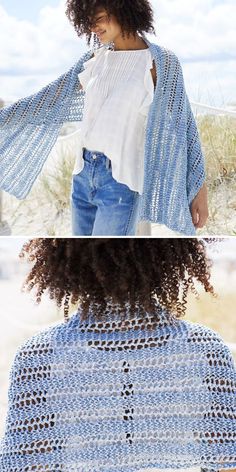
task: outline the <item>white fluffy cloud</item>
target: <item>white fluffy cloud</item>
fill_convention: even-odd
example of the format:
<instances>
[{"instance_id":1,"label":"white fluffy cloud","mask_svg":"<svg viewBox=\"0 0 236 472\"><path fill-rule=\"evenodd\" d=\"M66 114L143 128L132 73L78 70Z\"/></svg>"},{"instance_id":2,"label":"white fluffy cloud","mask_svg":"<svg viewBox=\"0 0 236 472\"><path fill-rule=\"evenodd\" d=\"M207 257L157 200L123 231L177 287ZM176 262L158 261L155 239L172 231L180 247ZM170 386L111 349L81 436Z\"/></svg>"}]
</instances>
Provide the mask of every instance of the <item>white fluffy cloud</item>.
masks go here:
<instances>
[{"instance_id":1,"label":"white fluffy cloud","mask_svg":"<svg viewBox=\"0 0 236 472\"><path fill-rule=\"evenodd\" d=\"M27 21L21 21L7 14L3 7L0 6L0 21L1 25L0 34L1 53L0 68L0 96L7 100L13 100L30 94L42 87L62 73L71 67L74 62L79 58L86 49L86 42L77 36L73 28L70 24L65 14L65 5L63 0L54 8L49 6L42 8L39 14L38 24L34 24Z\"/></svg>"},{"instance_id":2,"label":"white fluffy cloud","mask_svg":"<svg viewBox=\"0 0 236 472\"><path fill-rule=\"evenodd\" d=\"M213 0L158 0L153 3L156 16L156 21L158 36L167 47L174 48L179 55L184 59L191 61L200 60L210 60L219 59L223 60L230 57L236 59L236 37L235 32L236 10L236 2L231 0L222 0L220 3Z\"/></svg>"},{"instance_id":3,"label":"white fluffy cloud","mask_svg":"<svg viewBox=\"0 0 236 472\"><path fill-rule=\"evenodd\" d=\"M178 56L183 66L186 86L191 98L197 101L201 95L207 103L218 105L228 102L236 100L234 83L236 59L236 41L235 32L236 6L235 0L152 0L155 13L155 24L157 36L148 36L150 40L173 50ZM21 21L11 16L0 6L0 20L1 24L0 35L1 50L0 73L0 96L6 99L13 100L33 93L65 71L76 61L87 48L85 40L77 37L65 14L65 0L60 0L57 7L48 6L41 9L37 23L33 24L28 21Z\"/></svg>"}]
</instances>

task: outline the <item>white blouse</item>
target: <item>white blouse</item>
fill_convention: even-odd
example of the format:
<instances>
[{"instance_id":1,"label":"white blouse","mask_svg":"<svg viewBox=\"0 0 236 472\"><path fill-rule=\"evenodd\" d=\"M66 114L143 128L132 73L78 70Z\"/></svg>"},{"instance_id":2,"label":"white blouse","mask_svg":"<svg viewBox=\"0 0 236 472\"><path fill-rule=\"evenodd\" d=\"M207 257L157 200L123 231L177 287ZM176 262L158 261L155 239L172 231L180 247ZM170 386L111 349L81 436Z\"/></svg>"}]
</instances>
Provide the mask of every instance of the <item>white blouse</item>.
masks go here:
<instances>
[{"instance_id":1,"label":"white blouse","mask_svg":"<svg viewBox=\"0 0 236 472\"><path fill-rule=\"evenodd\" d=\"M81 145L78 151L73 174L77 174L83 169L84 163L82 156L84 147L91 151L101 151L111 160L113 179L126 185L132 190L142 194L143 189L144 167L145 133L149 108L154 96L154 85L150 69L153 67L150 49L117 51L110 50L103 46L94 51L95 56L84 63L85 70L78 74L81 83L85 92L83 119L81 126Z\"/></svg>"}]
</instances>

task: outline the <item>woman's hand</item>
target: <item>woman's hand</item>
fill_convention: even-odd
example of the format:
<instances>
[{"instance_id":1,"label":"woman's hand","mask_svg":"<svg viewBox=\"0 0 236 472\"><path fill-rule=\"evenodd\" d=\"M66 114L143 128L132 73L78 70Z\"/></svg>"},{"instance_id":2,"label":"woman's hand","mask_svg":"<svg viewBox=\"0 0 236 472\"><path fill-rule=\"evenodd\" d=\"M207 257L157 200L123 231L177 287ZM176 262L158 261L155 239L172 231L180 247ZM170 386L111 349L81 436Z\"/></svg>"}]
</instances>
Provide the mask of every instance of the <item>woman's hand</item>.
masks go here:
<instances>
[{"instance_id":1,"label":"woman's hand","mask_svg":"<svg viewBox=\"0 0 236 472\"><path fill-rule=\"evenodd\" d=\"M191 204L191 210L192 220L194 225L196 229L204 227L209 216L208 208L207 193L207 188L205 182L196 196L193 200Z\"/></svg>"}]
</instances>

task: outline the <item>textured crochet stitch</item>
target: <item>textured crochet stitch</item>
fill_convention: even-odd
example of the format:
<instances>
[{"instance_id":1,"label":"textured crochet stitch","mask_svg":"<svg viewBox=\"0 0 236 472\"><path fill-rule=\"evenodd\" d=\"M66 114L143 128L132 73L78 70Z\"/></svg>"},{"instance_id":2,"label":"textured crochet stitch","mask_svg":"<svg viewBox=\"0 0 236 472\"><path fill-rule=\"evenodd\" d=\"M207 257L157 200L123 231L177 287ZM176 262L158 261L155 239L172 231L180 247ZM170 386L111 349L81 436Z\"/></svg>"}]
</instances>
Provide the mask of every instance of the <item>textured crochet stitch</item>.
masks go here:
<instances>
[{"instance_id":1,"label":"textured crochet stitch","mask_svg":"<svg viewBox=\"0 0 236 472\"><path fill-rule=\"evenodd\" d=\"M154 317L151 313L146 313L147 325L143 326L143 317L129 318L123 323L111 310L102 321L96 321L91 312L87 321L81 321L80 308L71 318L69 322L56 325L32 337L18 349L10 372L9 402L5 433L0 445L0 472L29 472L33 471L66 472L131 472L146 468L185 468L197 466L213 470L236 467L235 430L236 408L235 403L236 371L230 351L218 334L212 330L201 325L182 320L168 319L164 310Z\"/></svg>"},{"instance_id":2,"label":"textured crochet stitch","mask_svg":"<svg viewBox=\"0 0 236 472\"><path fill-rule=\"evenodd\" d=\"M155 88L154 97L149 109L145 137L144 174L143 193L140 197L139 214L139 221L144 220L165 225L172 230L188 235L196 235L196 230L192 220L190 206L193 199L198 193L206 178L205 165L198 130L185 88L181 63L173 51L144 39L148 45L157 70L157 83ZM0 188L22 199L26 197L39 174L57 139L61 128L65 122L82 121L83 117L84 99L85 92L81 89L78 74L84 70L84 62L91 58L94 50L90 49L68 71L36 93L0 110Z\"/></svg>"}]
</instances>

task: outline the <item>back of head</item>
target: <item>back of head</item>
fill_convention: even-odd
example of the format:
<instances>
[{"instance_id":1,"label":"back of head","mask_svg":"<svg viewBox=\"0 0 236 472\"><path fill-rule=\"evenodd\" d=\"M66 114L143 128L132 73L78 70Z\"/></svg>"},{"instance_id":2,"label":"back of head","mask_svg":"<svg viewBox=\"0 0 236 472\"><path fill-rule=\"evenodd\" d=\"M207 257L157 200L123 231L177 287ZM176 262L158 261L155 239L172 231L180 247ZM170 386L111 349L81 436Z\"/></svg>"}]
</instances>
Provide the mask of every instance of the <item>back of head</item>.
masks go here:
<instances>
[{"instance_id":1,"label":"back of head","mask_svg":"<svg viewBox=\"0 0 236 472\"><path fill-rule=\"evenodd\" d=\"M70 301L73 304L78 303L82 308L82 318L86 319L91 306L96 306L94 315L98 320L104 318L111 302L115 310L120 313L121 319L125 319L129 313L133 315L138 311L144 314L148 311L156 311L156 303L177 318L185 315L187 295L190 289L196 293L195 282L201 283L206 291L214 293L213 287L209 282L211 262L207 255L207 245L212 240L179 238L169 239L122 239L118 238L110 239L60 239L38 238L30 241L23 246L21 257L26 256L33 265L24 285L28 289L36 288L36 297L39 302L42 295L46 290L59 306L63 303L67 309Z\"/></svg>"}]
</instances>

